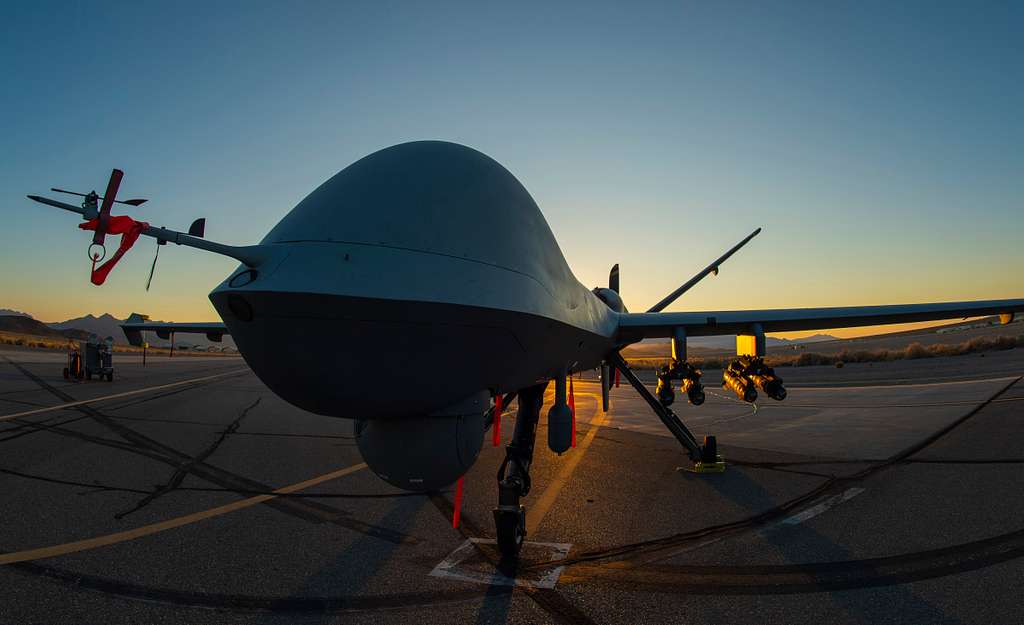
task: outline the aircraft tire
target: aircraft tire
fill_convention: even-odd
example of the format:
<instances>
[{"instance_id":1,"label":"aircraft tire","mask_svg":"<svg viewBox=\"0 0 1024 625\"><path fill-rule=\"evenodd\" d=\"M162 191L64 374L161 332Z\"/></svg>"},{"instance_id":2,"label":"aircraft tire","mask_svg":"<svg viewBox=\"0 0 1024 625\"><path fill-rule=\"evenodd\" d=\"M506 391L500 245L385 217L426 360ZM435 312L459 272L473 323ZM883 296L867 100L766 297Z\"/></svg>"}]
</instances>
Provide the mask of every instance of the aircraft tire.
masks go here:
<instances>
[{"instance_id":1,"label":"aircraft tire","mask_svg":"<svg viewBox=\"0 0 1024 625\"><path fill-rule=\"evenodd\" d=\"M517 557L524 541L525 537L525 529L523 520L521 514L509 513L505 513L496 516L496 530L498 546L503 557L512 558Z\"/></svg>"}]
</instances>

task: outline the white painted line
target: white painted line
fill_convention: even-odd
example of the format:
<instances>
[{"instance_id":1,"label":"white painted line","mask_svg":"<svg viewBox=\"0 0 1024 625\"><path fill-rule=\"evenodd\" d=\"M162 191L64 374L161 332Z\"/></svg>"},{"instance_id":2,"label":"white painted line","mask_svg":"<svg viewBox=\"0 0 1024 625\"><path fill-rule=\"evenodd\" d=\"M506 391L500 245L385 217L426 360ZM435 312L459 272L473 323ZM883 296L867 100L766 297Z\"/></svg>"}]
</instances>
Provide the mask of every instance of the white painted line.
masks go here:
<instances>
[{"instance_id":1,"label":"white painted line","mask_svg":"<svg viewBox=\"0 0 1024 625\"><path fill-rule=\"evenodd\" d=\"M247 369L238 369L229 372L190 379L172 383L144 388L111 395L77 401L0 416L0 421L4 421L54 411L62 410L88 404L160 390L237 374Z\"/></svg>"},{"instance_id":2,"label":"white painted line","mask_svg":"<svg viewBox=\"0 0 1024 625\"><path fill-rule=\"evenodd\" d=\"M815 505L782 520L760 531L761 534L783 526L794 526L825 512L834 506L853 498L866 490L859 487L852 487L841 493L827 498Z\"/></svg>"},{"instance_id":3,"label":"white painted line","mask_svg":"<svg viewBox=\"0 0 1024 625\"><path fill-rule=\"evenodd\" d=\"M476 544L498 545L495 539L470 538L451 553L430 572L430 576L491 585L529 587L549 589L554 588L565 566L558 565L551 568L536 571L537 579L512 578L496 571L488 561L486 567L475 569L466 565L466 561L477 551ZM550 554L549 560L553 562L563 560L567 557L572 545L567 543L552 543L524 542L522 549L533 548L548 549Z\"/></svg>"},{"instance_id":4,"label":"white painted line","mask_svg":"<svg viewBox=\"0 0 1024 625\"><path fill-rule=\"evenodd\" d=\"M793 526L822 513L838 504L848 500L863 492L865 488L853 487L844 492L825 499L817 504L798 513L759 530L753 535L764 536L781 526ZM670 552L666 554L660 554L643 563L648 563L665 560L681 554L698 550L734 537L747 535L749 534L738 534L712 537Z\"/></svg>"}]
</instances>

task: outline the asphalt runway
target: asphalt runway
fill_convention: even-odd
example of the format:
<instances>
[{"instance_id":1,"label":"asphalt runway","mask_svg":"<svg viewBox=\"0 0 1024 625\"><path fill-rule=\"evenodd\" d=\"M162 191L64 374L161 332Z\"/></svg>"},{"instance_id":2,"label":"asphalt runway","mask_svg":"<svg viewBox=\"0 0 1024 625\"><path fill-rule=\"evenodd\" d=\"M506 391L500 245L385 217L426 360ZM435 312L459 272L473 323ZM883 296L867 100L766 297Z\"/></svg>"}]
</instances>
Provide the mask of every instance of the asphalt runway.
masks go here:
<instances>
[{"instance_id":1,"label":"asphalt runway","mask_svg":"<svg viewBox=\"0 0 1024 625\"><path fill-rule=\"evenodd\" d=\"M352 438L352 423L305 413L276 398L238 358L152 358L144 369L137 357L116 355L116 381L71 382L61 379L62 355L53 351L0 349L0 623L986 623L1019 623L1024 576L1024 380L1024 350L885 364L779 369L791 391L785 403L742 404L715 385L716 372L706 372L710 398L704 407L673 406L698 437L714 432L729 466L723 475L695 475L677 469L689 464L681 450L630 387L613 389L611 412L600 412L598 384L588 376L573 381L578 427L577 448L559 458L547 451L543 418L528 505L530 536L517 571L497 567L491 511L496 502L495 474L504 452L486 439L479 460L467 476L460 529L451 528L454 493L408 494L392 489L364 467ZM503 439L512 434L514 412L504 414Z\"/></svg>"}]
</instances>

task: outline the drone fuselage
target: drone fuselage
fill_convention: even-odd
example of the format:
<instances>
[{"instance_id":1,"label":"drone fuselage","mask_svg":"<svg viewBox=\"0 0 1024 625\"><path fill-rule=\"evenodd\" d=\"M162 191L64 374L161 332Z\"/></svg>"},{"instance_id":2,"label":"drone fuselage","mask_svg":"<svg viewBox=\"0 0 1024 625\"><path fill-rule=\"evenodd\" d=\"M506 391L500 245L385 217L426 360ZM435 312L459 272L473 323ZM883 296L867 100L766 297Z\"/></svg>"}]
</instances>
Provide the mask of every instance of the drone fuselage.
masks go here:
<instances>
[{"instance_id":1,"label":"drone fuselage","mask_svg":"<svg viewBox=\"0 0 1024 625\"><path fill-rule=\"evenodd\" d=\"M508 392L578 369L595 367L614 346L618 315L574 277L536 204L518 181L498 163L471 148L443 142L415 142L392 147L366 157L337 174L299 203L260 243L266 259L254 268L241 266L209 295L248 364L273 391L300 408L328 416L373 419L435 413L481 391Z\"/></svg>"}]
</instances>

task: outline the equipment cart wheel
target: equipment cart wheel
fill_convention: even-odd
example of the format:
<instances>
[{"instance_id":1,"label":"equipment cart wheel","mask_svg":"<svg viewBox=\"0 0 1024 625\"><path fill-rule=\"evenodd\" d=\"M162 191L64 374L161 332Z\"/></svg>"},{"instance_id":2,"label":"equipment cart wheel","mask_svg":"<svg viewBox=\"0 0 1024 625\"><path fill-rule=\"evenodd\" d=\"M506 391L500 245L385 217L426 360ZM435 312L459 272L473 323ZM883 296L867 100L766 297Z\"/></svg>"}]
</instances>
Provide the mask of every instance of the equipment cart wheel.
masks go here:
<instances>
[{"instance_id":1,"label":"equipment cart wheel","mask_svg":"<svg viewBox=\"0 0 1024 625\"><path fill-rule=\"evenodd\" d=\"M106 378L108 382L112 382L113 380L113 372L109 372L106 374Z\"/></svg>"}]
</instances>

